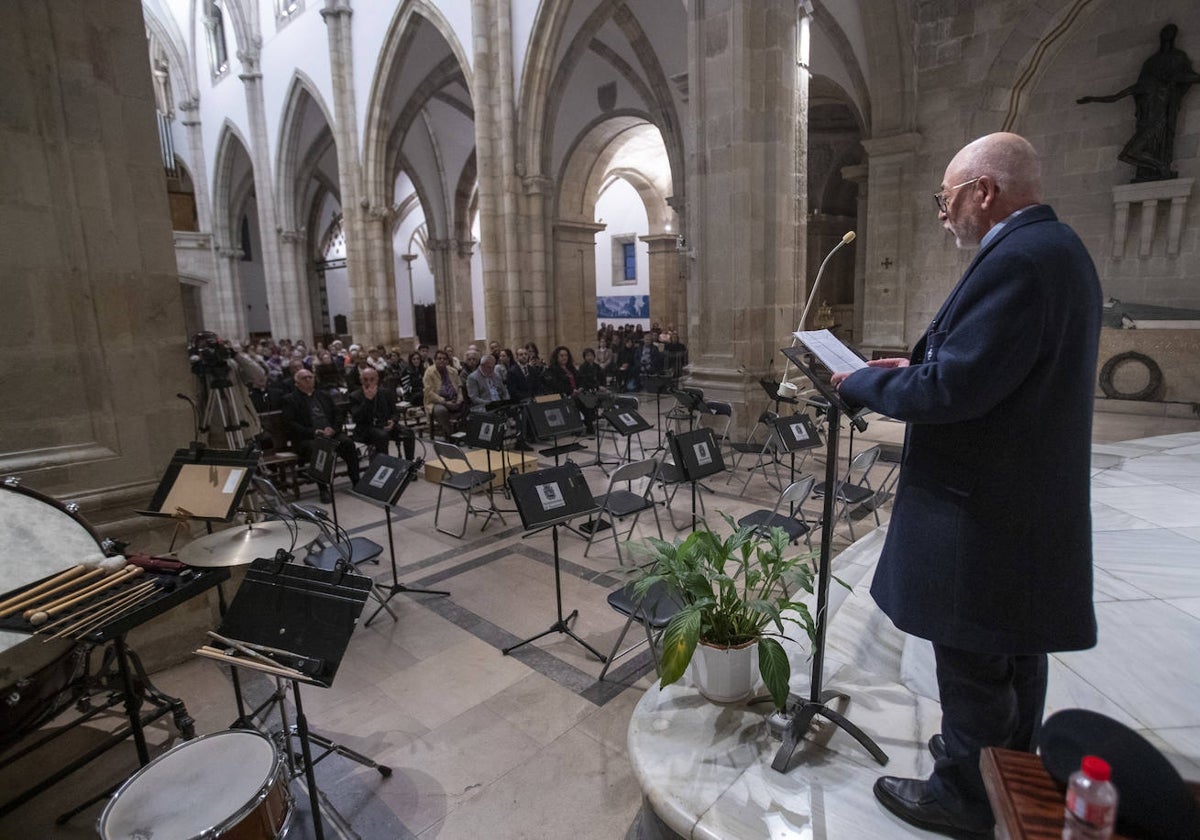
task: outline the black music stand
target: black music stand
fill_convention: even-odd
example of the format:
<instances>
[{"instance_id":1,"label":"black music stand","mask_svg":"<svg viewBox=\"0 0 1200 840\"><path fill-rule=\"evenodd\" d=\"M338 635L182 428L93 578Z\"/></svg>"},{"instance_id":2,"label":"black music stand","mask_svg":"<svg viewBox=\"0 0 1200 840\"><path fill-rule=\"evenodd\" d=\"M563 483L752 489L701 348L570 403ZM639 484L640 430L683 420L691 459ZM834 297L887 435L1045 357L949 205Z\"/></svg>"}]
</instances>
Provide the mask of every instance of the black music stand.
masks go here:
<instances>
[{"instance_id":1,"label":"black music stand","mask_svg":"<svg viewBox=\"0 0 1200 840\"><path fill-rule=\"evenodd\" d=\"M656 402L656 425L658 432L655 452L664 451L662 432L661 396L665 392L675 390L676 380L669 376L661 375L647 374L641 377L641 387L643 391L654 394Z\"/></svg>"},{"instance_id":2,"label":"black music stand","mask_svg":"<svg viewBox=\"0 0 1200 840\"><path fill-rule=\"evenodd\" d=\"M175 451L146 509L137 511L140 515L191 519L207 522L231 522L236 514L258 463L257 451L212 449L194 442L189 448Z\"/></svg>"},{"instance_id":3,"label":"black music stand","mask_svg":"<svg viewBox=\"0 0 1200 840\"><path fill-rule=\"evenodd\" d=\"M352 490L353 495L380 505L385 513L392 577L392 582L387 595L368 619L363 624L368 626L397 593L426 594L449 596L451 592L408 587L398 580L397 565L391 511L397 503L405 490L418 476L424 462L420 459L410 461L384 454L374 456L359 483ZM397 617L389 611L395 622Z\"/></svg>"},{"instance_id":4,"label":"black music stand","mask_svg":"<svg viewBox=\"0 0 1200 840\"><path fill-rule=\"evenodd\" d=\"M844 692L823 689L824 652L828 622L828 593L831 577L831 548L833 536L834 505L836 496L840 414L844 411L855 425L862 422L856 415L857 410L845 403L840 396L804 359L807 350L802 347L789 347L781 350L812 382L829 404L826 449L826 482L830 490L824 496L821 530L820 562L818 568L817 609L815 614L816 632L813 647L809 700L788 701L784 714L790 718L782 735L783 741L772 762L772 768L779 772L786 772L792 756L816 715L821 715L851 735L882 765L888 764L889 757L873 740L846 717L828 705L833 699L851 699Z\"/></svg>"},{"instance_id":5,"label":"black music stand","mask_svg":"<svg viewBox=\"0 0 1200 840\"><path fill-rule=\"evenodd\" d=\"M622 408L614 406L606 410L603 415L606 422L619 434L626 439L626 451L623 461L632 461L631 453L632 437L653 427L638 411L630 408Z\"/></svg>"},{"instance_id":6,"label":"black music stand","mask_svg":"<svg viewBox=\"0 0 1200 840\"><path fill-rule=\"evenodd\" d=\"M583 423L578 410L567 397L551 401L541 402L534 401L527 405L536 438L541 441L550 441L552 445L545 449L539 450L539 455L553 456L557 467L559 455L580 451L586 448L577 442L558 445L558 438L567 435L577 435L583 432Z\"/></svg>"},{"instance_id":7,"label":"black music stand","mask_svg":"<svg viewBox=\"0 0 1200 840\"><path fill-rule=\"evenodd\" d=\"M697 521L696 508L698 485L704 478L723 472L725 468L722 451L711 428L704 427L681 433L668 433L667 440L674 462L674 467L678 474L674 483L690 483L692 527L694 529ZM665 464L662 474L670 475L673 471L665 469L670 466ZM674 526L674 517L672 513L672 523Z\"/></svg>"},{"instance_id":8,"label":"black music stand","mask_svg":"<svg viewBox=\"0 0 1200 840\"><path fill-rule=\"evenodd\" d=\"M318 436L313 439L313 447L310 462L305 471L309 478L315 482L322 489L327 491L330 498L334 527L338 528L338 517L336 501L336 495L333 491L333 484L337 453L337 442L332 438Z\"/></svg>"},{"instance_id":9,"label":"black music stand","mask_svg":"<svg viewBox=\"0 0 1200 840\"><path fill-rule=\"evenodd\" d=\"M521 411L522 405L513 401L497 401L488 404L484 412L472 412L467 415L464 441L470 446L485 450L487 459L486 472L492 472L492 452L500 452L502 475L511 472L511 465L507 456L507 443L514 438L509 433L510 411ZM493 482L488 482L486 489L491 505L495 509ZM502 484L504 497L510 497L507 484ZM505 509L501 512L515 512L515 509ZM519 430L519 419L517 425Z\"/></svg>"},{"instance_id":10,"label":"black music stand","mask_svg":"<svg viewBox=\"0 0 1200 840\"><path fill-rule=\"evenodd\" d=\"M774 423L777 439L781 441L783 447L790 455L789 482L795 482L796 460L796 452L801 451L807 451L819 447L821 443L820 436L812 422L811 418L804 414L796 414L785 417L778 417Z\"/></svg>"},{"instance_id":11,"label":"black music stand","mask_svg":"<svg viewBox=\"0 0 1200 840\"><path fill-rule=\"evenodd\" d=\"M578 615L578 609L563 617L558 527L577 517L596 513L599 508L578 465L569 462L561 466L552 467L525 474L514 474L508 478L523 526L527 531L534 532L549 528L552 533L557 619L548 629L502 650L504 656L529 643L552 633L565 633L604 663L608 660L603 655L572 631L569 625Z\"/></svg>"},{"instance_id":12,"label":"black music stand","mask_svg":"<svg viewBox=\"0 0 1200 840\"><path fill-rule=\"evenodd\" d=\"M695 427L696 413L706 404L702 393L696 391L680 389L672 389L670 392L678 404L675 409L668 410L668 419L684 420L683 416L674 413L681 409L686 412L688 423L688 431L692 431Z\"/></svg>"},{"instance_id":13,"label":"black music stand","mask_svg":"<svg viewBox=\"0 0 1200 840\"><path fill-rule=\"evenodd\" d=\"M296 711L296 724L289 729L284 718L284 736L290 765L293 755L289 741L293 735L299 737L316 839L325 840L321 818L321 797L331 819L346 822L317 787L314 766L333 752L379 772L384 778L391 776L392 769L310 730L302 705L300 684L331 687L373 583L368 577L342 570L326 571L284 561L278 558L254 560L218 631L233 650L248 654L250 658L236 657L225 651L202 647L200 654L235 667L244 667L290 680ZM313 742L325 751L314 760L312 756Z\"/></svg>"},{"instance_id":14,"label":"black music stand","mask_svg":"<svg viewBox=\"0 0 1200 840\"><path fill-rule=\"evenodd\" d=\"M596 442L596 454L594 460L580 466L598 466L605 476L609 475L606 465L619 465L622 460L613 461L602 458L602 435L598 426L595 421L601 417L607 417L606 411L613 403L613 394L595 391L585 391L578 394L577 399L584 409L595 412L593 423L594 435Z\"/></svg>"}]
</instances>

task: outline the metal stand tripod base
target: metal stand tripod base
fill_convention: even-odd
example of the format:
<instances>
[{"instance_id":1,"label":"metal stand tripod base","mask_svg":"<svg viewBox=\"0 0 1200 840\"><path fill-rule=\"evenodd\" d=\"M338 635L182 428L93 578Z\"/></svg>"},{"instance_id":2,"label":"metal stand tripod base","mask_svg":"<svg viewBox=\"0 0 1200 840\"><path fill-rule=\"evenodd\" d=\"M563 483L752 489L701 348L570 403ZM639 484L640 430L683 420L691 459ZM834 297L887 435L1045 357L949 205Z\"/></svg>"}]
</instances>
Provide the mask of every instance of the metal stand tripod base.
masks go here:
<instances>
[{"instance_id":1,"label":"metal stand tripod base","mask_svg":"<svg viewBox=\"0 0 1200 840\"><path fill-rule=\"evenodd\" d=\"M602 663L607 662L606 657L599 652L571 630L569 625L578 615L578 610L574 610L564 618L560 617L549 629L502 650L503 655L508 655L512 651L552 633L562 633L567 635L595 656Z\"/></svg>"},{"instance_id":2,"label":"metal stand tripod base","mask_svg":"<svg viewBox=\"0 0 1200 840\"><path fill-rule=\"evenodd\" d=\"M806 734L815 716L821 715L856 739L880 765L886 765L890 759L873 740L846 717L833 709L827 704L832 700L837 699L849 701L848 694L830 690L822 693L819 702L805 701L794 709L791 720L783 734L783 742L776 754L772 763L772 768L781 773L786 773L794 753Z\"/></svg>"},{"instance_id":3,"label":"metal stand tripod base","mask_svg":"<svg viewBox=\"0 0 1200 840\"><path fill-rule=\"evenodd\" d=\"M378 607L366 621L363 626L369 626L382 610L387 609L395 622L396 615L390 611L389 604L390 600L396 595L401 593L414 594L428 594L448 597L452 594L448 591L423 589L409 587L402 583L396 583L391 585L377 587L388 591L386 597L382 598Z\"/></svg>"}]
</instances>

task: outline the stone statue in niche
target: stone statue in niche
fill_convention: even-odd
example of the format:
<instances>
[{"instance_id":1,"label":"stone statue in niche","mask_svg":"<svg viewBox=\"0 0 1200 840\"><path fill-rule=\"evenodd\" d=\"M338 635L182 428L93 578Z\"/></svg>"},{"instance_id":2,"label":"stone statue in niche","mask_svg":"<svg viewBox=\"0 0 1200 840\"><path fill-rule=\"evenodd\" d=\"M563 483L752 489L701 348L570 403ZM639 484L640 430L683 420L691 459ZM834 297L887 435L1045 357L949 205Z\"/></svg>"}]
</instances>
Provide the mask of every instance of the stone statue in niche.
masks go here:
<instances>
[{"instance_id":1,"label":"stone statue in niche","mask_svg":"<svg viewBox=\"0 0 1200 840\"><path fill-rule=\"evenodd\" d=\"M1145 61L1135 83L1114 94L1103 96L1086 96L1077 100L1078 104L1097 102L1114 102L1131 95L1135 104L1136 128L1133 136L1118 155L1118 159L1137 168L1133 183L1177 178L1179 174L1171 169L1177 120L1181 102L1191 85L1200 82L1200 75L1194 71L1188 55L1174 46L1179 27L1169 23L1160 31L1160 49Z\"/></svg>"}]
</instances>

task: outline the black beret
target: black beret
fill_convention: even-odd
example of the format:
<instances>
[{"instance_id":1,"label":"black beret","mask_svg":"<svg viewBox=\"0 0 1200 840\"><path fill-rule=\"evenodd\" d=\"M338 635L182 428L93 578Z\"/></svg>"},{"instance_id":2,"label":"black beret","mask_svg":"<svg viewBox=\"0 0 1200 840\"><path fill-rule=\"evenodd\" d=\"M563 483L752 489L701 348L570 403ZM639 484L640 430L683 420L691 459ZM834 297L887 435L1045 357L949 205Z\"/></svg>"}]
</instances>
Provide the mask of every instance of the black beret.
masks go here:
<instances>
[{"instance_id":1,"label":"black beret","mask_svg":"<svg viewBox=\"0 0 1200 840\"><path fill-rule=\"evenodd\" d=\"M1112 781L1118 792L1117 829L1122 834L1147 840L1200 840L1200 807L1190 788L1163 754L1138 733L1123 724L1097 712L1081 709L1067 709L1054 714L1044 722L1039 737L1039 752L1047 772L1058 782L1065 786L1071 774L1080 768L1082 756L1095 754L1108 762L1112 769Z\"/></svg>"}]
</instances>

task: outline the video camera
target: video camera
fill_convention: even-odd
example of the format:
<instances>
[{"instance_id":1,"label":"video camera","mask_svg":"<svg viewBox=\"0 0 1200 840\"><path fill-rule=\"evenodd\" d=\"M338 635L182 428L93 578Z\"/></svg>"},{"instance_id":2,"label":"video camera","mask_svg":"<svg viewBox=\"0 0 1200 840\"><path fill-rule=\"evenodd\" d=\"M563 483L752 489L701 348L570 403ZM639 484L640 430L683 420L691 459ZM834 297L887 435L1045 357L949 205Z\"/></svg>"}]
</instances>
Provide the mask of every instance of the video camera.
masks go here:
<instances>
[{"instance_id":1,"label":"video camera","mask_svg":"<svg viewBox=\"0 0 1200 840\"><path fill-rule=\"evenodd\" d=\"M197 376L203 377L208 376L215 380L227 381L229 374L228 362L234 355L232 349L218 337L216 333L204 330L193 335L187 349L192 372Z\"/></svg>"}]
</instances>

